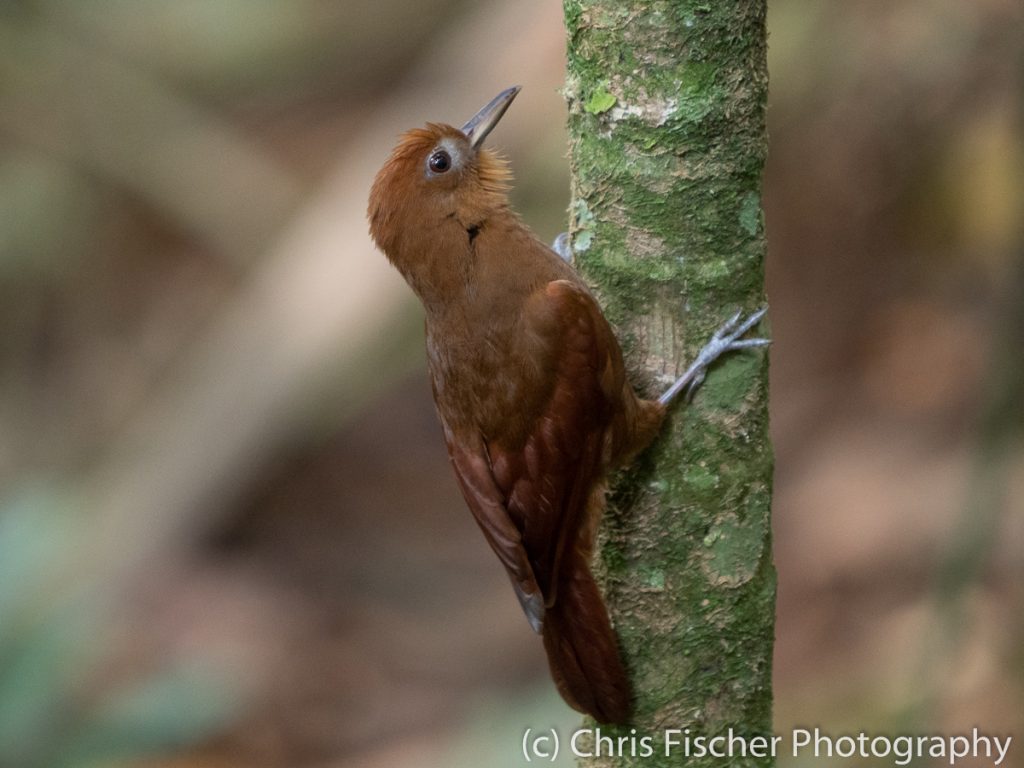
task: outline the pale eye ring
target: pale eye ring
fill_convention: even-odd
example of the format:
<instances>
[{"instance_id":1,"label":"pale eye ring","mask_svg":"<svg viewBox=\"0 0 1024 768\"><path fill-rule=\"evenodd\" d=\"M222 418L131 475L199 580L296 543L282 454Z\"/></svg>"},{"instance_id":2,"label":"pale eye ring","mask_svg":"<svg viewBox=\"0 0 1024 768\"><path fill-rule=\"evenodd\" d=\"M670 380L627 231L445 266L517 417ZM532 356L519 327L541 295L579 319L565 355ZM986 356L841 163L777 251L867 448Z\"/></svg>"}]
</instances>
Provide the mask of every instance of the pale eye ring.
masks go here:
<instances>
[{"instance_id":1,"label":"pale eye ring","mask_svg":"<svg viewBox=\"0 0 1024 768\"><path fill-rule=\"evenodd\" d=\"M448 152L444 150L437 150L428 158L428 166L431 171L439 174L447 172L452 166L451 158Z\"/></svg>"}]
</instances>

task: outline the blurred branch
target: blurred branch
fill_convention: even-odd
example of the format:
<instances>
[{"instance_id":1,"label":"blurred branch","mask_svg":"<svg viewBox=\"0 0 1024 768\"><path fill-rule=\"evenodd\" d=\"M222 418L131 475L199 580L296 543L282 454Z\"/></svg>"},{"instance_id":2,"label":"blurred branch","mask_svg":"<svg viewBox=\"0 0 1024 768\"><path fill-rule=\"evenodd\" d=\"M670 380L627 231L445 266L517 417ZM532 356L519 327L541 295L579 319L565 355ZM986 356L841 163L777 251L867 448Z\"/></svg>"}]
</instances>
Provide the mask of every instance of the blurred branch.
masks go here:
<instances>
[{"instance_id":1,"label":"blurred branch","mask_svg":"<svg viewBox=\"0 0 1024 768\"><path fill-rule=\"evenodd\" d=\"M185 229L210 242L219 251L237 262L247 263L264 250L266 242L283 225L300 200L300 184L286 169L272 160L259 146L220 118L173 92L172 88L146 73L135 62L131 64L69 37L45 20L31 20L8 13L0 16L0 60L5 106L0 112L0 130L125 188L177 219Z\"/></svg>"},{"instance_id":2,"label":"blurred branch","mask_svg":"<svg viewBox=\"0 0 1024 768\"><path fill-rule=\"evenodd\" d=\"M976 444L962 514L937 573L936 590L939 629L927 635L932 646L930 654L924 654L930 663L929 670L937 666L952 667L970 623L965 615L965 598L970 587L977 584L997 546L1008 511L1012 461L1024 435L1024 303L1024 257L1019 257L1001 290L993 320L994 332ZM922 673L922 680L936 680L929 673Z\"/></svg>"},{"instance_id":3,"label":"blurred branch","mask_svg":"<svg viewBox=\"0 0 1024 768\"><path fill-rule=\"evenodd\" d=\"M1007 217L1004 247L992 247L1004 267L993 281L990 344L988 363L980 396L979 420L961 512L936 569L934 584L934 607L931 630L923 634L923 650L917 674L919 695L909 703L906 716L914 726L925 721L941 700L946 677L934 675L934 669L956 669L961 665L964 648L975 628L969 598L972 588L977 588L999 549L1002 532L1011 516L1014 460L1024 442L1024 302L1024 253L1020 250L1024 237L1024 200L1013 187L1005 205L1018 215ZM1020 153L1008 153L1009 157L1001 157L1012 177L1019 178L1024 170ZM1020 126L1024 113L1019 107L1015 111L1015 125Z\"/></svg>"}]
</instances>

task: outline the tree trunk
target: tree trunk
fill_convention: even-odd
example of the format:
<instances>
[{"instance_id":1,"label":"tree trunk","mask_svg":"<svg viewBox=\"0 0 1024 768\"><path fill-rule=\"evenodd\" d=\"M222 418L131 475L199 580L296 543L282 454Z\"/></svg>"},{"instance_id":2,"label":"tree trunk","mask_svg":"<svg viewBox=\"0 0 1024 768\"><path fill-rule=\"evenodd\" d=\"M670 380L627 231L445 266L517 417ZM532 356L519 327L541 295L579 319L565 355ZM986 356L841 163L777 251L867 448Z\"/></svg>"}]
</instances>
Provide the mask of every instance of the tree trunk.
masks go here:
<instances>
[{"instance_id":1,"label":"tree trunk","mask_svg":"<svg viewBox=\"0 0 1024 768\"><path fill-rule=\"evenodd\" d=\"M767 86L764 0L632 0L564 0L568 36L568 98L572 177L571 234L578 267L595 289L622 341L635 383L654 397L683 369L715 329L739 308L752 311L762 304L765 242L759 190L766 147L765 112ZM614 483L602 534L600 572L636 695L635 737L653 736L654 757L606 757L585 759L586 765L770 765L774 760L734 754L731 760L684 753L682 744L664 758L664 730L689 728L691 737L733 733L747 737L770 734L775 575L771 554L770 501L773 463L768 431L766 352L746 350L728 354L710 373L692 404L676 403L661 439ZM603 729L601 734L630 735L630 729Z\"/></svg>"}]
</instances>

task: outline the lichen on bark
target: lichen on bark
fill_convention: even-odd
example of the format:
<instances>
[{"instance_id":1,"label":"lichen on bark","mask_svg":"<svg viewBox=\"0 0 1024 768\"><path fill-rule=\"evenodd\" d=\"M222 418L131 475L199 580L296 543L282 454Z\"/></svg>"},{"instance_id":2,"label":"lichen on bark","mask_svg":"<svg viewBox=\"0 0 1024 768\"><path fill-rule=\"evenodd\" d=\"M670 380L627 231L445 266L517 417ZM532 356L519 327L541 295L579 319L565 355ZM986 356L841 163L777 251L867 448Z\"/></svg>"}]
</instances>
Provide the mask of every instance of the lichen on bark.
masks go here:
<instances>
[{"instance_id":1,"label":"lichen on bark","mask_svg":"<svg viewBox=\"0 0 1024 768\"><path fill-rule=\"evenodd\" d=\"M764 226L760 203L761 177L766 149L765 114L767 87L764 1L564 0L568 48L567 97L572 175L571 234L578 268L595 289L622 342L635 382L652 397L678 374L715 329L737 309L753 310L763 303ZM660 737L665 728L690 728L692 734L768 734L771 729L771 662L774 626L775 574L771 556L770 512L772 456L768 433L766 352L734 352L713 369L692 404L677 404L657 444L614 481L598 564L636 695L636 729ZM588 759L587 765L679 765L681 752L671 757ZM687 765L768 765L771 759L687 759Z\"/></svg>"}]
</instances>

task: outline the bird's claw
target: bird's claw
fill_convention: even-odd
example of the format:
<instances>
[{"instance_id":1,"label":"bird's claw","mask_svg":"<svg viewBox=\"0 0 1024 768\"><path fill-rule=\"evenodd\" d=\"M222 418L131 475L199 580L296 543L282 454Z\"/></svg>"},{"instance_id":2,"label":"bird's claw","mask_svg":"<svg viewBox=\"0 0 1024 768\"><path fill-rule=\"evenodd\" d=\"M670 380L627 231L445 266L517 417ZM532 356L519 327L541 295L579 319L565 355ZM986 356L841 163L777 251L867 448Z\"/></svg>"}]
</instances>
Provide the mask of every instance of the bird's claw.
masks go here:
<instances>
[{"instance_id":1,"label":"bird's claw","mask_svg":"<svg viewBox=\"0 0 1024 768\"><path fill-rule=\"evenodd\" d=\"M736 313L716 331L708 342L700 351L696 359L687 370L658 400L667 406L680 392L684 392L684 398L689 402L706 377L707 370L711 364L726 352L755 347L765 346L771 343L769 339L759 338L746 339L740 338L753 328L767 314L767 306L742 319L742 310Z\"/></svg>"},{"instance_id":2,"label":"bird's claw","mask_svg":"<svg viewBox=\"0 0 1024 768\"><path fill-rule=\"evenodd\" d=\"M570 236L568 232L561 232L553 241L551 247L565 262L571 265L574 263L574 253L571 242Z\"/></svg>"},{"instance_id":3,"label":"bird's claw","mask_svg":"<svg viewBox=\"0 0 1024 768\"><path fill-rule=\"evenodd\" d=\"M688 403L691 402L695 393L703 383L706 377L706 368L700 368L697 372L694 377L685 387L683 394L684 402Z\"/></svg>"}]
</instances>

